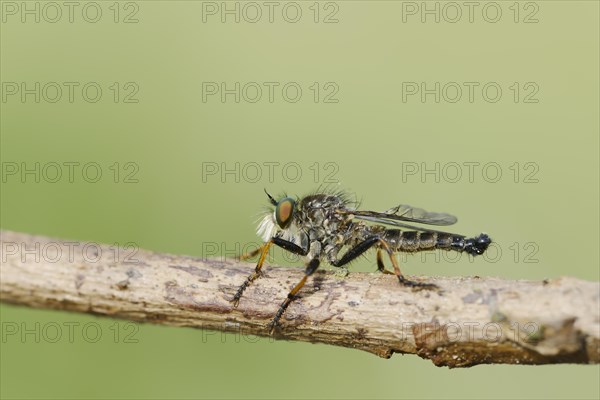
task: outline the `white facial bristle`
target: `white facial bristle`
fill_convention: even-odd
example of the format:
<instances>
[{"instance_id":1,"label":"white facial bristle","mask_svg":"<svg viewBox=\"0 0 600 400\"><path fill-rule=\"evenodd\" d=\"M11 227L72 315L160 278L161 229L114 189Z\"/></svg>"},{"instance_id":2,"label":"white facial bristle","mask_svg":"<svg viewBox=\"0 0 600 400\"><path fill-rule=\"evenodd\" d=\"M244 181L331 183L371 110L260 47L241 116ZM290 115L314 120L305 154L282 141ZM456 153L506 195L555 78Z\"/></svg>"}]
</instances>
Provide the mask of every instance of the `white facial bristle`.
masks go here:
<instances>
[{"instance_id":1,"label":"white facial bristle","mask_svg":"<svg viewBox=\"0 0 600 400\"><path fill-rule=\"evenodd\" d=\"M262 219L257 228L257 235L262 238L264 242L270 241L275 233L276 227L274 218L273 214L269 213Z\"/></svg>"}]
</instances>

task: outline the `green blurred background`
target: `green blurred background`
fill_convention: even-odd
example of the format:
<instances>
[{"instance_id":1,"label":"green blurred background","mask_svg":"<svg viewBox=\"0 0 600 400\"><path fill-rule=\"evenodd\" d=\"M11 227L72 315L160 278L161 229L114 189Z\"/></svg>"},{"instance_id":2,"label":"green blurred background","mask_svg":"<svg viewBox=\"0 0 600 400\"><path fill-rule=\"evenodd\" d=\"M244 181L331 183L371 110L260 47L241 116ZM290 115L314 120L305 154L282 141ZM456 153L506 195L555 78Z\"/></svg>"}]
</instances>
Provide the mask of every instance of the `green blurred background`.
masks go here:
<instances>
[{"instance_id":1,"label":"green blurred background","mask_svg":"<svg viewBox=\"0 0 600 400\"><path fill-rule=\"evenodd\" d=\"M401 203L454 213L460 220L453 230L470 236L485 230L498 243L487 259L404 258L407 274L472 275L538 279L569 275L590 280L599 280L599 90L599 7L597 1L475 2L472 17L463 3L382 1L274 2L271 22L268 7L260 3L180 1L75 2L72 11L61 3L3 1L1 36L1 155L2 159L1 228L77 240L136 245L156 251L202 256L235 252L237 246L256 241L255 217L266 203L263 187L275 193L305 194L326 181L356 193L367 209L384 210ZM114 319L1 305L1 323L32 329L57 325L65 330L57 343L27 335L2 336L0 380L2 398L241 398L599 398L599 366L483 366L462 370L447 370L415 356L394 355L389 361L356 350L139 324L131 340L115 339ZM102 339L92 344L76 330L72 343L66 337L66 324L91 324L101 328ZM206 92L224 83L229 90L240 82L239 98ZM353 264L352 271L374 271L373 256ZM103 175L94 183L95 169L81 170L88 163L99 168ZM119 320L116 330L123 334L134 329ZM39 183L34 174L21 176L23 168L39 169ZM66 163L77 163L71 183ZM54 162L62 166L62 177L55 179ZM434 93L421 98L421 82ZM235 14L221 14L224 8L239 11L239 23ZM438 169L440 179L421 172ZM274 262L287 263L277 251ZM303 93L292 103L297 86ZM97 86L103 94L93 103ZM263 89L256 103L256 85ZM271 102L267 84L274 88ZM475 165L471 180L468 165Z\"/></svg>"}]
</instances>

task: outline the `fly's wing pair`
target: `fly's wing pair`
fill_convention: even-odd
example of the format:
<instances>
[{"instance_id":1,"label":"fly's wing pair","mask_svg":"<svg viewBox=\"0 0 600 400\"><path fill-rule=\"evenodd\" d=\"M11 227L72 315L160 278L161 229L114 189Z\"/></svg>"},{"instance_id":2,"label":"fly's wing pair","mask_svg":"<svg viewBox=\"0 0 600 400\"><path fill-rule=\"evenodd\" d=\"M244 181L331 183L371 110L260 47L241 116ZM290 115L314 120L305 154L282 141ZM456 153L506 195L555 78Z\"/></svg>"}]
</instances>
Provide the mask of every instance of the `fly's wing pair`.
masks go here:
<instances>
[{"instance_id":1,"label":"fly's wing pair","mask_svg":"<svg viewBox=\"0 0 600 400\"><path fill-rule=\"evenodd\" d=\"M409 206L410 205L400 205L384 212L365 211L357 210L348 210L346 213L354 215L355 218L372 222L427 232L431 232L446 233L439 231L433 230L404 223L400 221L404 221L429 225L444 226L451 225L457 222L457 218L455 216L445 213L429 212L423 209Z\"/></svg>"}]
</instances>

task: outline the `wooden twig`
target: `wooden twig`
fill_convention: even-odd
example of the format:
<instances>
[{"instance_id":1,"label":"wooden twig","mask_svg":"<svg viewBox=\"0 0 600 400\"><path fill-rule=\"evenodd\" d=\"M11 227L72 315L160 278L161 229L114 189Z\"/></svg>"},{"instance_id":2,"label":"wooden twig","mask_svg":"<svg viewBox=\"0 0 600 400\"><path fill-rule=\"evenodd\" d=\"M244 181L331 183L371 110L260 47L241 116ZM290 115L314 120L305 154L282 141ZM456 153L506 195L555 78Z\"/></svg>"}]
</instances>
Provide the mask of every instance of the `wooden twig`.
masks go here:
<instances>
[{"instance_id":1,"label":"wooden twig","mask_svg":"<svg viewBox=\"0 0 600 400\"><path fill-rule=\"evenodd\" d=\"M483 363L535 364L560 363L598 363L600 359L600 284L567 277L543 281L531 281L473 277L428 277L427 281L439 286L441 291L415 291L400 286L395 277L376 273L351 273L344 279L328 271L318 271L311 278L281 320L281 327L273 333L275 338L328 344L360 349L388 358L395 352L416 354L432 361L438 366L465 367ZM253 269L253 264L231 260L203 259L138 250L133 256L133 250L83 242L65 241L9 231L1 231L1 254L0 295L3 302L33 307L75 311L167 325L183 326L253 335L268 336L268 324L289 290L303 276L302 268L267 267L263 276L246 291L237 309L229 302L238 287Z\"/></svg>"}]
</instances>

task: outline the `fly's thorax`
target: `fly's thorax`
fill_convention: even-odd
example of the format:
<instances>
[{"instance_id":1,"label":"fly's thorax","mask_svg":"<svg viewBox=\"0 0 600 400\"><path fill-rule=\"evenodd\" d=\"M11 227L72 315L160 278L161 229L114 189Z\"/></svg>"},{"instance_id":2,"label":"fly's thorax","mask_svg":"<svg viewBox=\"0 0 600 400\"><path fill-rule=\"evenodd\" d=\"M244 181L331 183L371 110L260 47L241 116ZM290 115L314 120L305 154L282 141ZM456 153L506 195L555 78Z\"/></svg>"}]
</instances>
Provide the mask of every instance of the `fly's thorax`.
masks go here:
<instances>
[{"instance_id":1,"label":"fly's thorax","mask_svg":"<svg viewBox=\"0 0 600 400\"><path fill-rule=\"evenodd\" d=\"M318 223L310 219L303 224L302 228L309 233L311 239L315 240L320 239L326 237L334 237L339 235L343 236L346 230L348 225L343 220L326 218Z\"/></svg>"},{"instance_id":2,"label":"fly's thorax","mask_svg":"<svg viewBox=\"0 0 600 400\"><path fill-rule=\"evenodd\" d=\"M318 259L321 257L322 247L323 249L321 242L317 241L311 241L310 244L310 249L308 254L307 257L308 260L314 259Z\"/></svg>"},{"instance_id":3,"label":"fly's thorax","mask_svg":"<svg viewBox=\"0 0 600 400\"><path fill-rule=\"evenodd\" d=\"M311 240L316 240L324 242L336 241L336 237L344 237L350 223L347 217L335 212L335 209L319 208L309 208L301 210L297 223L300 229L304 230L309 236Z\"/></svg>"}]
</instances>

